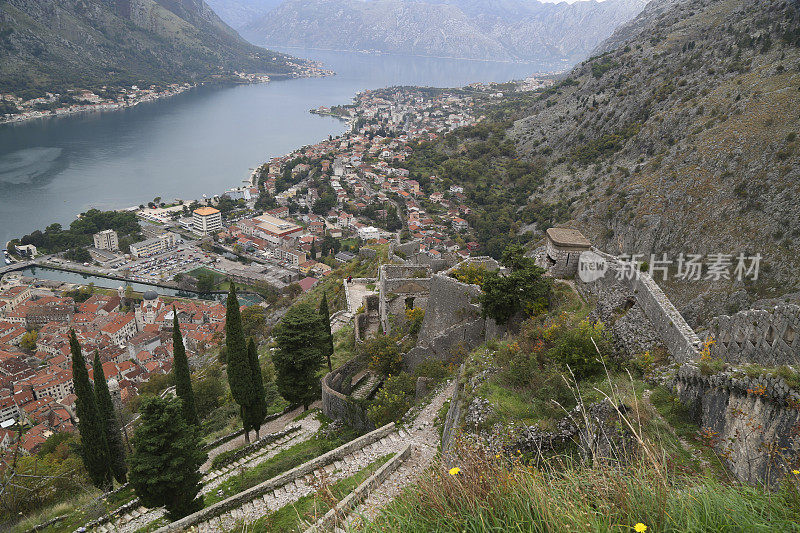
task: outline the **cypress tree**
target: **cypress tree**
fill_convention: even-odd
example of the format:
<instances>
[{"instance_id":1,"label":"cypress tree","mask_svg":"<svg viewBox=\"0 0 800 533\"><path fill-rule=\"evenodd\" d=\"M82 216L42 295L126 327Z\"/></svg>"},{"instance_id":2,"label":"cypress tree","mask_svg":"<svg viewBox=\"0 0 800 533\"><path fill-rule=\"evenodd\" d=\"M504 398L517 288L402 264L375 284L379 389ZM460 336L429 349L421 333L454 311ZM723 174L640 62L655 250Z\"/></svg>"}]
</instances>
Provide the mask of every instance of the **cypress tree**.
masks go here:
<instances>
[{"instance_id":1,"label":"cypress tree","mask_svg":"<svg viewBox=\"0 0 800 533\"><path fill-rule=\"evenodd\" d=\"M245 409L249 428L255 431L257 440L259 437L260 428L266 418L268 406L264 384L258 357L257 349L254 340L250 338L248 346L248 360L255 391L255 399L254 403Z\"/></svg>"},{"instance_id":2,"label":"cypress tree","mask_svg":"<svg viewBox=\"0 0 800 533\"><path fill-rule=\"evenodd\" d=\"M255 388L251 374L251 370L244 333L242 326L238 299L236 293L235 287L232 282L227 300L226 327L227 374L231 392L234 399L240 407L240 413L245 431L245 440L249 443L248 424L248 416L245 410L254 404L256 395Z\"/></svg>"},{"instance_id":3,"label":"cypress tree","mask_svg":"<svg viewBox=\"0 0 800 533\"><path fill-rule=\"evenodd\" d=\"M323 328L324 338L322 342L322 351L327 360L329 373L332 371L332 365L331 358L334 352L334 348L328 304L327 293L323 291L323 295L319 310L321 317Z\"/></svg>"},{"instance_id":4,"label":"cypress tree","mask_svg":"<svg viewBox=\"0 0 800 533\"><path fill-rule=\"evenodd\" d=\"M104 425L99 412L93 388L90 382L84 358L74 330L72 329L69 340L72 359L73 380L76 397L76 413L79 420L78 427L81 438L81 456L92 483L97 487L105 490L109 488L112 484L109 466L109 454Z\"/></svg>"},{"instance_id":5,"label":"cypress tree","mask_svg":"<svg viewBox=\"0 0 800 533\"><path fill-rule=\"evenodd\" d=\"M188 424L192 425L199 426L199 421L195 406L195 402L187 356L179 326L177 314L173 305L173 371L175 380L176 394L182 401L182 408L184 417Z\"/></svg>"},{"instance_id":6,"label":"cypress tree","mask_svg":"<svg viewBox=\"0 0 800 533\"><path fill-rule=\"evenodd\" d=\"M165 507L171 519L175 520L197 511L203 507L202 498L198 498L202 476L199 469L208 456L201 449L198 429L185 421L180 399L173 397L166 398L154 397L144 401L140 410L141 422L133 438L134 451L130 459L130 482L143 504L148 507Z\"/></svg>"},{"instance_id":7,"label":"cypress tree","mask_svg":"<svg viewBox=\"0 0 800 533\"><path fill-rule=\"evenodd\" d=\"M103 423L109 452L111 472L118 483L122 484L126 482L127 467L125 459L125 450L120 431L120 426L106 380L98 352L95 349L94 362L94 385L95 397L99 415Z\"/></svg>"},{"instance_id":8,"label":"cypress tree","mask_svg":"<svg viewBox=\"0 0 800 533\"><path fill-rule=\"evenodd\" d=\"M316 373L324 362L322 347L324 333L318 312L309 304L301 304L293 307L287 312L276 329L275 336L278 348L273 357L276 369L276 381L280 394L291 403L302 403L306 410L314 399L318 397L320 390L320 383Z\"/></svg>"}]
</instances>

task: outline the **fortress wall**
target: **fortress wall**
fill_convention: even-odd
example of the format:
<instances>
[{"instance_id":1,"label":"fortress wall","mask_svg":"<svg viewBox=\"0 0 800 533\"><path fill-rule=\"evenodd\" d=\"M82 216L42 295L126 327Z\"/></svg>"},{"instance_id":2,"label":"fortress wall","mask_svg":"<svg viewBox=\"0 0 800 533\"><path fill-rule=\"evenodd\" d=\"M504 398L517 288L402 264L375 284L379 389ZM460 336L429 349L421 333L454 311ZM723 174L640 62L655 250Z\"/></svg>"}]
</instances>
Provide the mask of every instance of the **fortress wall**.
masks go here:
<instances>
[{"instance_id":1,"label":"fortress wall","mask_svg":"<svg viewBox=\"0 0 800 533\"><path fill-rule=\"evenodd\" d=\"M676 361L685 362L697 359L702 345L701 340L662 290L648 273L638 271L633 277L616 257L592 249L608 261L609 267L604 276L598 280L588 283L576 280L576 284L580 285L582 289L590 293L611 292L621 287L633 297L651 323L659 338Z\"/></svg>"},{"instance_id":2,"label":"fortress wall","mask_svg":"<svg viewBox=\"0 0 800 533\"><path fill-rule=\"evenodd\" d=\"M331 419L341 419L347 424L360 431L375 429L374 425L368 418L364 409L357 403L349 399L349 380L361 367L361 363L356 360L352 360L341 367L325 375L321 381L323 414Z\"/></svg>"},{"instance_id":3,"label":"fortress wall","mask_svg":"<svg viewBox=\"0 0 800 533\"><path fill-rule=\"evenodd\" d=\"M713 442L720 455L739 480L754 484L764 483L775 487L797 461L800 456L800 435L795 431L800 425L800 394L788 386L781 377L763 375L757 378L750 378L744 373L733 369L714 375L704 375L695 364L684 364L677 371L673 386L681 402L689 408L692 415L702 428L714 434ZM771 455L765 450L776 450Z\"/></svg>"},{"instance_id":4,"label":"fortress wall","mask_svg":"<svg viewBox=\"0 0 800 533\"><path fill-rule=\"evenodd\" d=\"M766 310L755 309L742 311L732 316L721 315L713 319L706 335L716 341L711 347L711 356L733 363L754 363L770 367L785 365L800 365L800 306L789 304Z\"/></svg>"}]
</instances>

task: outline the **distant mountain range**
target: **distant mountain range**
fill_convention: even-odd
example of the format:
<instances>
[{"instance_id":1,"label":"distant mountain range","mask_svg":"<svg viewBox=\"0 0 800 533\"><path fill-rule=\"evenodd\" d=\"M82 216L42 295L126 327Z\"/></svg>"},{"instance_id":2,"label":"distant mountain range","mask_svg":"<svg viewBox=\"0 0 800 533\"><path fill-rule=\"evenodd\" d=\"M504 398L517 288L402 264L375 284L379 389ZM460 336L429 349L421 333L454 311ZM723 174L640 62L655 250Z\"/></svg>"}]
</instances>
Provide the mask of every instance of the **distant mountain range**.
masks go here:
<instances>
[{"instance_id":1,"label":"distant mountain range","mask_svg":"<svg viewBox=\"0 0 800 533\"><path fill-rule=\"evenodd\" d=\"M228 22L237 26L242 34L253 42L279 46L350 50L365 50L418 55L491 60L562 61L574 62L583 59L619 26L636 16L646 4L648 0L628 0L584 1L554 4L530 0L287 0L269 12L245 24L239 16L247 6L267 7L271 0L212 0L217 6L224 7ZM241 6L234 15L233 5Z\"/></svg>"},{"instance_id":2,"label":"distant mountain range","mask_svg":"<svg viewBox=\"0 0 800 533\"><path fill-rule=\"evenodd\" d=\"M95 88L101 86L199 81L230 74L234 70L268 73L274 76L288 75L294 68L291 57L251 45L219 18L203 0L0 0L0 92L32 97L41 95L43 91L60 92L73 88Z\"/></svg>"},{"instance_id":3,"label":"distant mountain range","mask_svg":"<svg viewBox=\"0 0 800 533\"><path fill-rule=\"evenodd\" d=\"M238 30L257 20L260 20L272 10L281 4L283 0L206 0L209 5L219 17L233 28Z\"/></svg>"}]
</instances>

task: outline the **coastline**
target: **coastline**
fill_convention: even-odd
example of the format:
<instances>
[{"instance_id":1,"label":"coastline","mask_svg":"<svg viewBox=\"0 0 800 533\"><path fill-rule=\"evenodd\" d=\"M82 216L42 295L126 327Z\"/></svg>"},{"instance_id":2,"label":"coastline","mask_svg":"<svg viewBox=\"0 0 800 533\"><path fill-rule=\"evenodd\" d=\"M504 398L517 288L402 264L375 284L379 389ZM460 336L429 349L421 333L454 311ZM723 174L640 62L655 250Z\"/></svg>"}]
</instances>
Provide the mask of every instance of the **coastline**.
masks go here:
<instances>
[{"instance_id":1,"label":"coastline","mask_svg":"<svg viewBox=\"0 0 800 533\"><path fill-rule=\"evenodd\" d=\"M152 102L180 95L189 90L212 83L224 83L223 79L190 84L186 82L182 85L174 84L164 91L154 93L150 92L130 100L98 102L73 105L69 107L43 111L29 111L0 118L0 126L7 124L18 124L41 119L60 118L85 113L109 111L116 111L131 108L143 103ZM308 69L294 72L289 76L271 77L267 75L247 74L239 74L239 79L231 79L229 83L236 84L269 83L274 80L287 80L316 77L325 77L335 75L334 71L323 69L319 65Z\"/></svg>"},{"instance_id":2,"label":"coastline","mask_svg":"<svg viewBox=\"0 0 800 533\"><path fill-rule=\"evenodd\" d=\"M16 124L41 119L59 118L84 113L102 111L113 111L130 108L134 107L142 103L155 101L179 95L198 86L197 84L186 84L158 93L151 93L138 98L127 101L108 102L74 105L67 108L60 108L55 110L41 111L29 111L19 114L12 115L7 118L0 118L0 125L7 124Z\"/></svg>"}]
</instances>

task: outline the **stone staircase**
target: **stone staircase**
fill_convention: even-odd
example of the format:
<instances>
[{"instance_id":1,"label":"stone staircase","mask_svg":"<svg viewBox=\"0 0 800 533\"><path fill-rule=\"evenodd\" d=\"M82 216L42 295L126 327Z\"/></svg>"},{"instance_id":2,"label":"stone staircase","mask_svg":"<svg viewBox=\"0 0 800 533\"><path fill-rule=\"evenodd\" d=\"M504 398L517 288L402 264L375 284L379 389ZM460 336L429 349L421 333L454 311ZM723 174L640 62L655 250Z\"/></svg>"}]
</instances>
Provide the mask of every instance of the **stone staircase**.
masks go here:
<instances>
[{"instance_id":1,"label":"stone staircase","mask_svg":"<svg viewBox=\"0 0 800 533\"><path fill-rule=\"evenodd\" d=\"M278 453L312 437L319 428L320 424L315 417L307 417L299 423L299 428L279 438L249 455L219 469L207 472L201 481L203 485L201 494L209 493L232 476L237 475L240 471L254 467L270 459ZM119 509L111 520L94 527L87 527L87 530L103 533L113 531L119 533L133 532L166 515L163 508L149 509L141 505L129 511L126 506L125 510Z\"/></svg>"},{"instance_id":2,"label":"stone staircase","mask_svg":"<svg viewBox=\"0 0 800 533\"><path fill-rule=\"evenodd\" d=\"M452 396L453 388L451 384L441 390L431 402L420 411L408 428L396 428L394 424L388 424L258 485L182 519L157 529L155 533L166 533L195 529L201 533L241 530L258 519L317 491L321 484L329 484L354 475L379 458L389 454L393 457L312 527L309 531L339 530L337 525L352 526L354 518L363 513L368 516L395 496L428 466L436 452L438 433L432 422L444 401ZM314 433L309 428L285 436L269 446L224 469L206 474L208 480L218 485L227 476L236 475L240 469L255 466L280 451L310 437ZM92 528L99 532L133 533L165 515L163 509L148 509L140 506L129 509L117 520ZM214 489L204 487L203 493Z\"/></svg>"},{"instance_id":3,"label":"stone staircase","mask_svg":"<svg viewBox=\"0 0 800 533\"><path fill-rule=\"evenodd\" d=\"M278 453L312 437L319 428L320 424L315 418L309 417L303 421L314 422L300 425L298 430L284 436L255 452L219 469L207 472L202 479L202 493L204 494L212 490L229 478L243 470L255 467L273 457Z\"/></svg>"},{"instance_id":4,"label":"stone staircase","mask_svg":"<svg viewBox=\"0 0 800 533\"><path fill-rule=\"evenodd\" d=\"M273 490L251 500L243 502L241 507L232 509L225 514L198 524L198 529L201 533L210 532L222 532L239 529L242 524L254 521L300 499L304 496L315 493L319 489L320 480L325 479L328 484L355 474L382 456L397 452L403 442L403 436L397 431L332 463L278 487Z\"/></svg>"},{"instance_id":5,"label":"stone staircase","mask_svg":"<svg viewBox=\"0 0 800 533\"><path fill-rule=\"evenodd\" d=\"M351 395L352 398L357 399L363 399L368 398L375 392L382 382L382 377L373 372L370 371L366 379L361 379L359 383Z\"/></svg>"},{"instance_id":6,"label":"stone staircase","mask_svg":"<svg viewBox=\"0 0 800 533\"><path fill-rule=\"evenodd\" d=\"M200 532L221 532L239 528L296 501L302 497L316 492L322 480L329 483L351 476L382 456L400 452L407 444L408 432L395 429L394 424L389 424L263 483L162 528L157 533L163 533L196 527Z\"/></svg>"}]
</instances>

